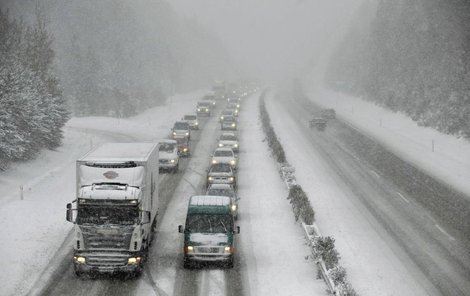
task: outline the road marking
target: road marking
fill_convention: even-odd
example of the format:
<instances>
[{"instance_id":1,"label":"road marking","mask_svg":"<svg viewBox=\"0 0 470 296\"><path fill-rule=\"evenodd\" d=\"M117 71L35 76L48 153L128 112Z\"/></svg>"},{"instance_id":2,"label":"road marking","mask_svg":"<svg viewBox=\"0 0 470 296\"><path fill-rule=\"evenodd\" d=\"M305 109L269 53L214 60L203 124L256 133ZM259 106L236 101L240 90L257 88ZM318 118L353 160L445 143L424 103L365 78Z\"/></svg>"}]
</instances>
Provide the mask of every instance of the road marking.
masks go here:
<instances>
[{"instance_id":1,"label":"road marking","mask_svg":"<svg viewBox=\"0 0 470 296\"><path fill-rule=\"evenodd\" d=\"M449 238L450 240L454 241L455 239L442 228L437 224L435 224L436 228L439 230Z\"/></svg>"},{"instance_id":2,"label":"road marking","mask_svg":"<svg viewBox=\"0 0 470 296\"><path fill-rule=\"evenodd\" d=\"M396 192L406 203L410 203L408 199L403 196L400 192Z\"/></svg>"}]
</instances>

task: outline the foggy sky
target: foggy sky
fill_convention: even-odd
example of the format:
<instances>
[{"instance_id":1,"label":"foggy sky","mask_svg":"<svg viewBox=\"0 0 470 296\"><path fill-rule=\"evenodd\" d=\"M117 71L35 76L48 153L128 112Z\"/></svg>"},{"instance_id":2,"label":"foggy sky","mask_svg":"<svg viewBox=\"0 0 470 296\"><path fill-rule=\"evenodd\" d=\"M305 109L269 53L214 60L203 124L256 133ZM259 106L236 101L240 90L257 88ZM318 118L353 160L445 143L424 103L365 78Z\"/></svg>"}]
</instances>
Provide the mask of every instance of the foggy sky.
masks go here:
<instances>
[{"instance_id":1,"label":"foggy sky","mask_svg":"<svg viewBox=\"0 0 470 296\"><path fill-rule=\"evenodd\" d=\"M195 19L215 31L224 43L232 57L240 67L253 77L263 81L276 82L282 81L310 70L319 62L320 57L325 56L326 51L330 50L330 45L344 29L351 16L362 0L169 0L177 12L186 17Z\"/></svg>"}]
</instances>

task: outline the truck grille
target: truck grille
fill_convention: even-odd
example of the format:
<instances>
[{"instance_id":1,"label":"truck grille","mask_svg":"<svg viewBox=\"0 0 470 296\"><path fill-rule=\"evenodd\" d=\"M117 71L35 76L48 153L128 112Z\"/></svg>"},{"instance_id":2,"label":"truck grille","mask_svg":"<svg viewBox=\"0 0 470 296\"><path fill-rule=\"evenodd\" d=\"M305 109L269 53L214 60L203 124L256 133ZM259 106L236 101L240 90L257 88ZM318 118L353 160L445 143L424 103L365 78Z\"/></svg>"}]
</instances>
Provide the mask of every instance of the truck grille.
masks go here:
<instances>
[{"instance_id":1,"label":"truck grille","mask_svg":"<svg viewBox=\"0 0 470 296\"><path fill-rule=\"evenodd\" d=\"M108 250L125 251L129 250L131 237L133 231L133 227L129 228L122 228L88 227L81 227L84 241L84 248L89 251L98 250Z\"/></svg>"},{"instance_id":2,"label":"truck grille","mask_svg":"<svg viewBox=\"0 0 470 296\"><path fill-rule=\"evenodd\" d=\"M195 247L195 253L204 254L217 254L224 253L224 247L215 247L213 246L209 247L205 246L201 246L199 247Z\"/></svg>"},{"instance_id":3,"label":"truck grille","mask_svg":"<svg viewBox=\"0 0 470 296\"><path fill-rule=\"evenodd\" d=\"M94 266L99 267L99 269L104 271L108 269L110 270L114 270L114 268L127 265L129 256L127 254L111 253L95 253L86 256L88 266Z\"/></svg>"}]
</instances>

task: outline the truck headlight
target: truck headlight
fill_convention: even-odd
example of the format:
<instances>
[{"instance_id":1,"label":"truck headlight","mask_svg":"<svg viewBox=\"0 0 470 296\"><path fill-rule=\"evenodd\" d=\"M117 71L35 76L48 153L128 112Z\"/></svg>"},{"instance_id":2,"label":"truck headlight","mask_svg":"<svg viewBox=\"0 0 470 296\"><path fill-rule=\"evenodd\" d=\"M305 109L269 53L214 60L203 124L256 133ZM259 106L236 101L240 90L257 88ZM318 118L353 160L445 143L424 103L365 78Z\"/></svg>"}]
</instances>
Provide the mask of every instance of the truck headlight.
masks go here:
<instances>
[{"instance_id":1,"label":"truck headlight","mask_svg":"<svg viewBox=\"0 0 470 296\"><path fill-rule=\"evenodd\" d=\"M234 203L231 208L234 213L237 209L237 207Z\"/></svg>"},{"instance_id":2,"label":"truck headlight","mask_svg":"<svg viewBox=\"0 0 470 296\"><path fill-rule=\"evenodd\" d=\"M226 246L224 249L224 253L233 253L233 248L230 246Z\"/></svg>"},{"instance_id":3,"label":"truck headlight","mask_svg":"<svg viewBox=\"0 0 470 296\"><path fill-rule=\"evenodd\" d=\"M193 246L186 246L185 249L185 253L193 253L194 251L194 250Z\"/></svg>"},{"instance_id":4,"label":"truck headlight","mask_svg":"<svg viewBox=\"0 0 470 296\"><path fill-rule=\"evenodd\" d=\"M140 263L141 261L141 257L132 257L128 258L128 264L131 265L136 265Z\"/></svg>"},{"instance_id":5,"label":"truck headlight","mask_svg":"<svg viewBox=\"0 0 470 296\"><path fill-rule=\"evenodd\" d=\"M85 264L86 262L86 258L81 256L74 256L73 258L75 263L80 264Z\"/></svg>"}]
</instances>

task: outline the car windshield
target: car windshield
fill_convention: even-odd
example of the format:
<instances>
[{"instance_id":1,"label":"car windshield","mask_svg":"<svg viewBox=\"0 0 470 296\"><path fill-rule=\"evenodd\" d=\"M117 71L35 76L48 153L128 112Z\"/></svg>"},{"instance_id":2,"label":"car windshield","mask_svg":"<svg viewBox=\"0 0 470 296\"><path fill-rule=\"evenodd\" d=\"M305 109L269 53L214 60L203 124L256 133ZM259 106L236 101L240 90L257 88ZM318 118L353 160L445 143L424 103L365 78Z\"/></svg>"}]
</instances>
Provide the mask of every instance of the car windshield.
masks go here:
<instances>
[{"instance_id":1,"label":"car windshield","mask_svg":"<svg viewBox=\"0 0 470 296\"><path fill-rule=\"evenodd\" d=\"M221 134L220 140L232 141L236 141L238 139L233 135L223 134L222 136Z\"/></svg>"},{"instance_id":2,"label":"car windshield","mask_svg":"<svg viewBox=\"0 0 470 296\"><path fill-rule=\"evenodd\" d=\"M207 191L207 195L219 196L223 196L234 197L235 195L233 191L234 190L226 189L216 189L212 188Z\"/></svg>"},{"instance_id":3,"label":"car windshield","mask_svg":"<svg viewBox=\"0 0 470 296\"><path fill-rule=\"evenodd\" d=\"M216 150L214 154L214 156L219 157L228 157L233 156L233 152L229 150Z\"/></svg>"},{"instance_id":4,"label":"car windshield","mask_svg":"<svg viewBox=\"0 0 470 296\"><path fill-rule=\"evenodd\" d=\"M184 118L186 120L195 120L198 118L194 115L185 115Z\"/></svg>"},{"instance_id":5,"label":"car windshield","mask_svg":"<svg viewBox=\"0 0 470 296\"><path fill-rule=\"evenodd\" d=\"M186 223L186 229L191 233L229 233L233 231L233 219L231 215L225 214L189 214Z\"/></svg>"},{"instance_id":6,"label":"car windshield","mask_svg":"<svg viewBox=\"0 0 470 296\"><path fill-rule=\"evenodd\" d=\"M117 206L103 205L81 205L78 209L77 214L77 218L76 220L78 225L85 224L110 225L131 225L139 223L139 211L137 205L133 205L125 206L121 205Z\"/></svg>"},{"instance_id":7,"label":"car windshield","mask_svg":"<svg viewBox=\"0 0 470 296\"><path fill-rule=\"evenodd\" d=\"M178 138L174 139L176 140L178 145L184 145L182 144L186 145L188 142L186 138Z\"/></svg>"},{"instance_id":8,"label":"car windshield","mask_svg":"<svg viewBox=\"0 0 470 296\"><path fill-rule=\"evenodd\" d=\"M234 121L234 117L232 116L225 116L223 120L229 122Z\"/></svg>"},{"instance_id":9,"label":"car windshield","mask_svg":"<svg viewBox=\"0 0 470 296\"><path fill-rule=\"evenodd\" d=\"M174 129L178 130L182 130L189 129L189 126L187 122L176 122L174 125Z\"/></svg>"},{"instance_id":10,"label":"car windshield","mask_svg":"<svg viewBox=\"0 0 470 296\"><path fill-rule=\"evenodd\" d=\"M232 115L233 113L233 111L231 110L224 110L222 113L222 115Z\"/></svg>"},{"instance_id":11,"label":"car windshield","mask_svg":"<svg viewBox=\"0 0 470 296\"><path fill-rule=\"evenodd\" d=\"M213 172L217 172L230 173L232 172L231 168L229 164L224 164L220 163L222 164L216 164L212 166L210 171Z\"/></svg>"},{"instance_id":12,"label":"car windshield","mask_svg":"<svg viewBox=\"0 0 470 296\"><path fill-rule=\"evenodd\" d=\"M175 144L171 143L161 143L159 149L159 151L166 152L173 152L175 148Z\"/></svg>"}]
</instances>

